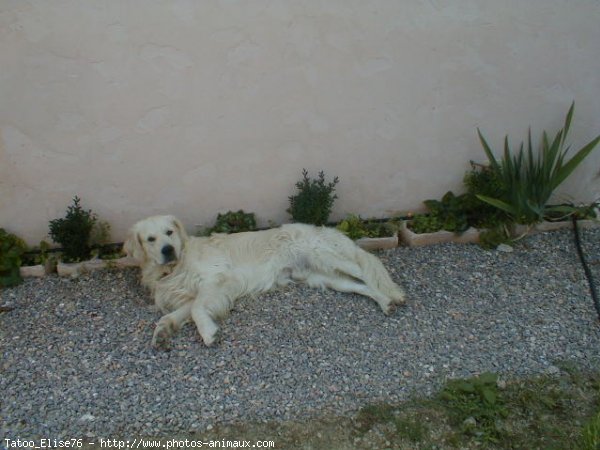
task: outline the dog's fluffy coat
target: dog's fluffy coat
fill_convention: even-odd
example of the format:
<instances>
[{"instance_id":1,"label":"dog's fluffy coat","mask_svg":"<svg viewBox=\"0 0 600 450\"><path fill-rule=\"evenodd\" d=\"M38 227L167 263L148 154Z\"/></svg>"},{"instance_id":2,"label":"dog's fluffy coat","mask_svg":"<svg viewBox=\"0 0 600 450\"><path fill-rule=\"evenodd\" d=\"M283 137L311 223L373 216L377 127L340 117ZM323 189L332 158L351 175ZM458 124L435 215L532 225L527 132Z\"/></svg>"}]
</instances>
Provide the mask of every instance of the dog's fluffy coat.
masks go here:
<instances>
[{"instance_id":1,"label":"dog's fluffy coat","mask_svg":"<svg viewBox=\"0 0 600 450\"><path fill-rule=\"evenodd\" d=\"M362 249L336 229L300 224L290 224L269 230L226 235L216 234L209 237L188 237L180 221L172 216L154 216L136 223L131 229L124 246L126 252L140 261L143 285L150 289L157 305L165 315L158 321L152 341L154 346L166 345L171 334L192 319L207 347L214 342L218 329L214 319L224 317L231 310L236 299L245 295L265 292L292 282L304 282L312 287L329 288L343 292L354 292L374 299L386 315L393 306L404 302L404 292L395 284L378 258Z\"/></svg>"}]
</instances>

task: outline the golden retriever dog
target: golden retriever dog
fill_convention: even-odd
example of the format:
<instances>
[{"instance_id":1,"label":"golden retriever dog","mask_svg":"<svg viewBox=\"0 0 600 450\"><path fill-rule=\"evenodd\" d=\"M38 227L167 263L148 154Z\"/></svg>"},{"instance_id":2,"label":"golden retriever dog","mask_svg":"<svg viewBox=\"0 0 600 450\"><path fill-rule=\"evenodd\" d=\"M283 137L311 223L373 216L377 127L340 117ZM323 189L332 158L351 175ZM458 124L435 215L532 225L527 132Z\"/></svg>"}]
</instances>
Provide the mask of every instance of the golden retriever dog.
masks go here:
<instances>
[{"instance_id":1,"label":"golden retriever dog","mask_svg":"<svg viewBox=\"0 0 600 450\"><path fill-rule=\"evenodd\" d=\"M226 316L239 297L261 293L295 282L303 282L312 287L328 288L342 292L355 293L374 299L385 314L389 314L395 304L404 303L404 292L392 279L379 259L359 247L351 240L335 229L302 224L289 224L268 230L230 234L214 234L209 237L189 237L180 221L172 215L150 217L135 224L131 229L124 246L125 251L140 262L143 285L150 289L157 306L164 314L157 323L152 341L154 347L167 347L170 335L186 323L193 320L205 344L209 346L215 342L218 329L215 320Z\"/></svg>"}]
</instances>

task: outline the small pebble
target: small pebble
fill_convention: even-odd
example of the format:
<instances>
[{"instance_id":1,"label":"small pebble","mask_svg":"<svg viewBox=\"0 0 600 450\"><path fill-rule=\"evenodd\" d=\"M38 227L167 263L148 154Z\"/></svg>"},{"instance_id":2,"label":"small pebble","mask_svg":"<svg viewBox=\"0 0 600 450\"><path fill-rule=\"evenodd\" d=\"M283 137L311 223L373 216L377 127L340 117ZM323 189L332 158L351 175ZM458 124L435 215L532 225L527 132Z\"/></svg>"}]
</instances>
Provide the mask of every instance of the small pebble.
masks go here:
<instances>
[{"instance_id":1,"label":"small pebble","mask_svg":"<svg viewBox=\"0 0 600 450\"><path fill-rule=\"evenodd\" d=\"M507 244L501 243L503 244L499 244L496 249L497 250L501 252L510 253L514 251L514 248L511 246Z\"/></svg>"}]
</instances>

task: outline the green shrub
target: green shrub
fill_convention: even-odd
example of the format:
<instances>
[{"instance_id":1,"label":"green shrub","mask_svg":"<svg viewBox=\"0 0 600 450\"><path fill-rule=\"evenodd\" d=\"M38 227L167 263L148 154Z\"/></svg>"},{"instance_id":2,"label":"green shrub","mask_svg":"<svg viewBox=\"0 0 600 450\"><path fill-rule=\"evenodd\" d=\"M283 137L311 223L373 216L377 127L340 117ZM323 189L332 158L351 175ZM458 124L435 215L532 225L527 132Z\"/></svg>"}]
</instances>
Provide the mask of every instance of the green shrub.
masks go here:
<instances>
[{"instance_id":1,"label":"green shrub","mask_svg":"<svg viewBox=\"0 0 600 450\"><path fill-rule=\"evenodd\" d=\"M303 169L303 179L295 184L299 194L289 197L290 206L287 211L295 222L307 223L317 225L323 225L327 223L334 202L337 197L334 193L336 184L340 181L336 176L332 182L326 183L325 176L323 171L319 172L317 181L309 178L307 170Z\"/></svg>"},{"instance_id":2,"label":"green shrub","mask_svg":"<svg viewBox=\"0 0 600 450\"><path fill-rule=\"evenodd\" d=\"M507 213L517 223L531 224L543 220L548 211L548 202L553 192L567 178L595 147L600 140L599 135L583 147L569 160L565 160L569 147L565 147L565 143L572 119L574 108L573 102L567 114L563 128L557 132L554 138L550 143L547 133L543 131L541 149L534 155L531 137L531 129L528 133L527 153L525 153L522 142L517 154L513 154L508 143L508 137L505 137L503 158L498 161L479 129L477 131L484 150L489 160L491 169L497 173L505 189L498 195L478 195L478 198Z\"/></svg>"},{"instance_id":3,"label":"green shrub","mask_svg":"<svg viewBox=\"0 0 600 450\"><path fill-rule=\"evenodd\" d=\"M254 213L246 213L242 210L235 212L229 211L224 214L218 214L215 225L206 232L207 236L213 233L228 233L226 234L248 231L252 231L256 230L256 221Z\"/></svg>"},{"instance_id":4,"label":"green shrub","mask_svg":"<svg viewBox=\"0 0 600 450\"><path fill-rule=\"evenodd\" d=\"M355 240L366 237L372 238L393 236L398 230L397 224L392 221L383 222L371 220L363 220L360 216L354 215L348 215L345 219L338 224L336 228L350 238L350 239Z\"/></svg>"},{"instance_id":5,"label":"green shrub","mask_svg":"<svg viewBox=\"0 0 600 450\"><path fill-rule=\"evenodd\" d=\"M24 241L13 234L8 233L2 228L0 228L0 286L5 287L13 286L19 284L22 280L19 269L22 262L22 257L26 250L26 245Z\"/></svg>"},{"instance_id":6,"label":"green shrub","mask_svg":"<svg viewBox=\"0 0 600 450\"><path fill-rule=\"evenodd\" d=\"M63 218L52 220L49 225L50 232L49 233L53 241L61 246L63 251L63 257L66 262L81 261L89 258L91 254L90 240L92 231L97 220L96 215L90 210L84 210L80 205L80 200L76 195L73 200L73 204L67 208L66 216Z\"/></svg>"},{"instance_id":7,"label":"green shrub","mask_svg":"<svg viewBox=\"0 0 600 450\"><path fill-rule=\"evenodd\" d=\"M466 173L463 179L463 182L467 190L464 202L469 225L478 228L493 228L511 221L507 213L485 202L478 197L479 195L488 196L504 196L505 189L499 174L488 166L479 165L471 162L471 170Z\"/></svg>"}]
</instances>

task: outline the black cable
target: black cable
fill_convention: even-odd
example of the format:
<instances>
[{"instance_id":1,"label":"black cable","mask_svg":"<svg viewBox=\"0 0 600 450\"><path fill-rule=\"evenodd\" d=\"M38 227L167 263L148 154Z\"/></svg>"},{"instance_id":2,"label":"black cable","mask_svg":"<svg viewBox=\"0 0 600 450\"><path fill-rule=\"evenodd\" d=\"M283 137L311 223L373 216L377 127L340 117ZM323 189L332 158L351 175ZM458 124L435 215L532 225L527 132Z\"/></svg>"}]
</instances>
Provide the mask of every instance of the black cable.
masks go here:
<instances>
[{"instance_id":1,"label":"black cable","mask_svg":"<svg viewBox=\"0 0 600 450\"><path fill-rule=\"evenodd\" d=\"M572 215L573 228L575 240L577 251L585 273L587 279L594 304L598 317L600 322L600 303L593 278L589 267L585 259L580 239L578 227L577 222L576 214Z\"/></svg>"}]
</instances>

